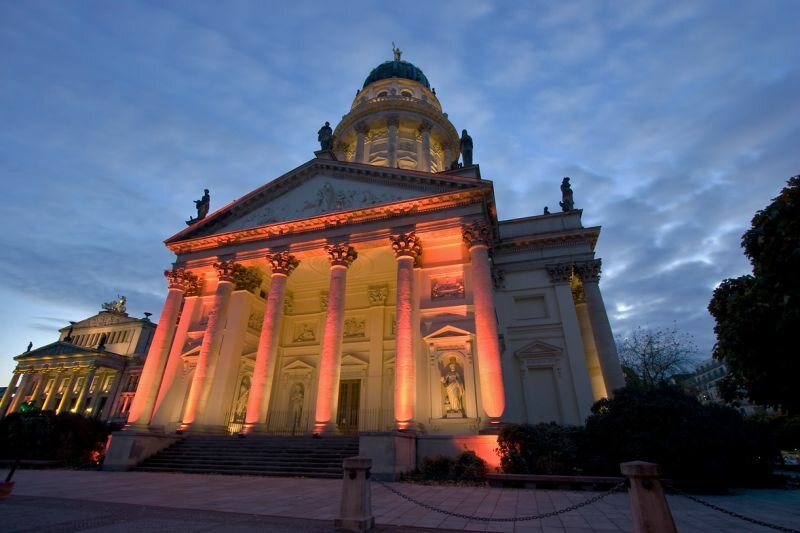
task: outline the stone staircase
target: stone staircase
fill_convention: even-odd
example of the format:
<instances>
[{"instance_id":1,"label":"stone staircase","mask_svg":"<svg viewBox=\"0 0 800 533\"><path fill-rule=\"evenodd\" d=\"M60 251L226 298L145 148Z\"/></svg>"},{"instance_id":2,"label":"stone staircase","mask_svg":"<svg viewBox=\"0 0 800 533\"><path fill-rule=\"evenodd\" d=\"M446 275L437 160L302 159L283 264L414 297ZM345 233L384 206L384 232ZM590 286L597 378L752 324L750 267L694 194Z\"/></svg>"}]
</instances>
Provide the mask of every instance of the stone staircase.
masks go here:
<instances>
[{"instance_id":1,"label":"stone staircase","mask_svg":"<svg viewBox=\"0 0 800 533\"><path fill-rule=\"evenodd\" d=\"M188 436L137 465L136 471L199 473L293 477L342 478L342 463L345 458L359 455L358 437L341 436L317 438L309 436L290 437L284 436L250 436L243 438L232 436Z\"/></svg>"}]
</instances>

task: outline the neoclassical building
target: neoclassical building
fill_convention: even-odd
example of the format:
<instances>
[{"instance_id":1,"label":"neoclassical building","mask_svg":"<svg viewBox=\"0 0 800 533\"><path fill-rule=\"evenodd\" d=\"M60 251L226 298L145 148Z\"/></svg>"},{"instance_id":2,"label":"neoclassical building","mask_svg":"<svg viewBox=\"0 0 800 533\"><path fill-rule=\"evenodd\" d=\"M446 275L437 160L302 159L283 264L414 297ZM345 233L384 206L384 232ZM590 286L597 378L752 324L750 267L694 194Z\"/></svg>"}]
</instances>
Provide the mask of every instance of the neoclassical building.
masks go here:
<instances>
[{"instance_id":1,"label":"neoclassical building","mask_svg":"<svg viewBox=\"0 0 800 533\"><path fill-rule=\"evenodd\" d=\"M582 424L594 401L625 385L599 286L600 261L593 253L601 228L582 226L581 214L565 196L564 211L504 221L497 218L493 186L472 163L472 142L452 125L422 70L401 59L398 50L394 59L374 68L336 129L324 127L319 132L322 149L310 160L215 212L189 221L191 225L165 241L177 259L167 273L168 293L129 414L128 431L173 434L349 433L411 430L420 435L466 435L490 432L503 422Z\"/></svg>"},{"instance_id":2,"label":"neoclassical building","mask_svg":"<svg viewBox=\"0 0 800 533\"><path fill-rule=\"evenodd\" d=\"M100 313L61 329L58 341L41 347L30 349L14 358L17 364L8 387L0 400L0 418L21 409L77 413L111 422L124 423L133 400L146 355L157 326L147 318L136 318L128 316L122 299L105 305Z\"/></svg>"}]
</instances>

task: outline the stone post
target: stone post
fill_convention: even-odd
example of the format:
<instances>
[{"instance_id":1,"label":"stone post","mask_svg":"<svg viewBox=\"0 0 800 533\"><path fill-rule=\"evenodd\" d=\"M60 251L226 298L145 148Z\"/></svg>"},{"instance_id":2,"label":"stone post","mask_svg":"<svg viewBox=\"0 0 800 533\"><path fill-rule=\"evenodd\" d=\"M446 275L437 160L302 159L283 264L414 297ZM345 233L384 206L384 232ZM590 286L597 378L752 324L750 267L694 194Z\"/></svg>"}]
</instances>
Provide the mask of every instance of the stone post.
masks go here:
<instances>
[{"instance_id":1,"label":"stone post","mask_svg":"<svg viewBox=\"0 0 800 533\"><path fill-rule=\"evenodd\" d=\"M343 473L342 495L339 515L335 520L334 526L337 531L362 532L371 530L374 526L374 519L371 506L370 470L372 465L372 459L364 457L351 457L343 461Z\"/></svg>"},{"instance_id":2,"label":"stone post","mask_svg":"<svg viewBox=\"0 0 800 533\"><path fill-rule=\"evenodd\" d=\"M267 417L275 371L286 287L288 277L299 264L297 258L286 251L267 255L267 261L272 265L271 283L266 303L251 385L248 398L247 411L243 433L251 433L266 429Z\"/></svg>"},{"instance_id":3,"label":"stone post","mask_svg":"<svg viewBox=\"0 0 800 533\"><path fill-rule=\"evenodd\" d=\"M659 478L659 468L657 464L639 461L634 461L620 464L622 474L628 478L630 485L628 492L634 533L675 533L677 530Z\"/></svg>"},{"instance_id":4,"label":"stone post","mask_svg":"<svg viewBox=\"0 0 800 533\"><path fill-rule=\"evenodd\" d=\"M27 395L27 391L29 388L34 374L26 373L22 375L22 379L16 390L12 401L8 411L10 413L16 412L19 408L21 404L23 399Z\"/></svg>"},{"instance_id":5,"label":"stone post","mask_svg":"<svg viewBox=\"0 0 800 533\"><path fill-rule=\"evenodd\" d=\"M419 239L414 232L391 236L392 247L397 260L396 335L395 380L394 401L395 425L398 430L408 429L413 425L416 385L414 366L413 333L413 290L414 264L421 254L421 248Z\"/></svg>"},{"instance_id":6,"label":"stone post","mask_svg":"<svg viewBox=\"0 0 800 533\"><path fill-rule=\"evenodd\" d=\"M421 157L419 157L417 169L426 172L431 172L430 136L430 133L432 128L432 124L426 121L423 121L419 128L421 139Z\"/></svg>"},{"instance_id":7,"label":"stone post","mask_svg":"<svg viewBox=\"0 0 800 533\"><path fill-rule=\"evenodd\" d=\"M482 406L489 418L489 424L499 425L505 406L505 396L494 300L490 261L488 252L492 237L489 225L484 221L477 221L462 227L462 235L469 251L472 267L472 276L475 322L477 342L477 357Z\"/></svg>"},{"instance_id":8,"label":"stone post","mask_svg":"<svg viewBox=\"0 0 800 533\"><path fill-rule=\"evenodd\" d=\"M346 244L333 244L325 247L330 263L330 280L325 327L323 336L315 414L314 433L338 433L336 422L341 364L341 348L343 337L345 302L346 278L348 268L357 257L357 251Z\"/></svg>"},{"instance_id":9,"label":"stone post","mask_svg":"<svg viewBox=\"0 0 800 533\"><path fill-rule=\"evenodd\" d=\"M11 402L11 400L20 378L20 374L16 373L12 373L12 377L0 401L0 420L4 417L9 406Z\"/></svg>"},{"instance_id":10,"label":"stone post","mask_svg":"<svg viewBox=\"0 0 800 533\"><path fill-rule=\"evenodd\" d=\"M175 332L177 318L180 311L187 285L198 279L195 275L180 268L165 270L164 274L168 281L168 292L150 348L146 357L139 384L131 406L126 429L131 430L144 430L149 423L163 375L173 337Z\"/></svg>"},{"instance_id":11,"label":"stone post","mask_svg":"<svg viewBox=\"0 0 800 533\"><path fill-rule=\"evenodd\" d=\"M86 398L92 381L93 380L97 370L97 367L91 367L88 372L79 392L76 402L75 412L82 415L84 412L83 405L82 405Z\"/></svg>"},{"instance_id":12,"label":"stone post","mask_svg":"<svg viewBox=\"0 0 800 533\"><path fill-rule=\"evenodd\" d=\"M612 398L614 390L624 387L625 383L614 340L604 303L599 288L599 283L601 267L601 260L598 259L575 264L575 271L580 277L583 284L593 334L599 357L600 367L608 396Z\"/></svg>"},{"instance_id":13,"label":"stone post","mask_svg":"<svg viewBox=\"0 0 800 533\"><path fill-rule=\"evenodd\" d=\"M396 168L397 164L397 136L399 125L399 117L396 115L391 115L387 117L388 137L388 168Z\"/></svg>"},{"instance_id":14,"label":"stone post","mask_svg":"<svg viewBox=\"0 0 800 533\"><path fill-rule=\"evenodd\" d=\"M369 130L367 125L363 122L359 122L354 127L356 134L356 145L355 149L354 162L359 163L366 163L365 142L365 137Z\"/></svg>"},{"instance_id":15,"label":"stone post","mask_svg":"<svg viewBox=\"0 0 800 533\"><path fill-rule=\"evenodd\" d=\"M49 391L42 407L42 411L52 410L58 392L58 388L59 384L63 378L63 370L56 373L53 383L53 385Z\"/></svg>"},{"instance_id":16,"label":"stone post","mask_svg":"<svg viewBox=\"0 0 800 533\"><path fill-rule=\"evenodd\" d=\"M208 316L208 321L196 365L195 370L182 420L181 430L187 430L191 428L198 416L198 412L205 402L212 378L213 370L222 340L226 321L225 316L234 285L233 281L234 277L235 263L231 261L224 261L214 264L218 278L218 283L211 311Z\"/></svg>"}]
</instances>

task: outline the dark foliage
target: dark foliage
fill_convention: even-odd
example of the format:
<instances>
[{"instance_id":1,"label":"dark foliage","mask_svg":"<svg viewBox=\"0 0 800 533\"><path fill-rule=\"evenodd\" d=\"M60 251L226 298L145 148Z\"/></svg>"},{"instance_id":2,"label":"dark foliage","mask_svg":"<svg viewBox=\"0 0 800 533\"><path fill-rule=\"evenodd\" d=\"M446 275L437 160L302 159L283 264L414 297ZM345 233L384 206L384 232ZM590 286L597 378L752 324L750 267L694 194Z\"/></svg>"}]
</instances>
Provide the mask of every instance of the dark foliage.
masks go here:
<instances>
[{"instance_id":1,"label":"dark foliage","mask_svg":"<svg viewBox=\"0 0 800 533\"><path fill-rule=\"evenodd\" d=\"M106 440L112 428L99 421L71 413L64 413L57 415L51 412L37 412L33 413L13 413L0 421L0 459L48 460L59 461L69 465L78 466L96 463L102 457Z\"/></svg>"},{"instance_id":2,"label":"dark foliage","mask_svg":"<svg viewBox=\"0 0 800 533\"><path fill-rule=\"evenodd\" d=\"M553 423L533 425L510 425L503 429L498 439L498 445L501 458L501 467L505 473L553 474L566 475L575 473L578 462L578 444L583 428L570 426L563 426Z\"/></svg>"},{"instance_id":3,"label":"dark foliage","mask_svg":"<svg viewBox=\"0 0 800 533\"><path fill-rule=\"evenodd\" d=\"M717 341L714 350L714 357L725 362L729 373L719 390L728 401L744 395L757 404L775 407L796 415L800 412L800 390L796 385L795 378L800 372L800 360L793 349L796 333L800 328L800 210L800 176L794 176L772 203L753 217L751 229L742 236L742 246L753 267L753 274L724 280L715 290L709 306L709 311L716 321L715 330Z\"/></svg>"},{"instance_id":4,"label":"dark foliage","mask_svg":"<svg viewBox=\"0 0 800 533\"><path fill-rule=\"evenodd\" d=\"M671 478L679 485L690 488L717 489L733 485L759 486L769 480L773 462L777 460L777 449L767 425L758 421L744 420L736 410L716 405L703 405L676 387L662 386L643 388L626 387L615 392L615 398L601 400L594 405L585 428L544 424L533 426L508 426L498 439L503 471L510 473L555 474L620 475L619 463L640 460L659 463L664 477Z\"/></svg>"},{"instance_id":5,"label":"dark foliage","mask_svg":"<svg viewBox=\"0 0 800 533\"><path fill-rule=\"evenodd\" d=\"M479 481L484 479L487 471L487 466L484 460L479 457L472 451L467 451L460 454L455 460L449 457L441 456L428 457L424 459L420 472L422 479L437 481Z\"/></svg>"}]
</instances>

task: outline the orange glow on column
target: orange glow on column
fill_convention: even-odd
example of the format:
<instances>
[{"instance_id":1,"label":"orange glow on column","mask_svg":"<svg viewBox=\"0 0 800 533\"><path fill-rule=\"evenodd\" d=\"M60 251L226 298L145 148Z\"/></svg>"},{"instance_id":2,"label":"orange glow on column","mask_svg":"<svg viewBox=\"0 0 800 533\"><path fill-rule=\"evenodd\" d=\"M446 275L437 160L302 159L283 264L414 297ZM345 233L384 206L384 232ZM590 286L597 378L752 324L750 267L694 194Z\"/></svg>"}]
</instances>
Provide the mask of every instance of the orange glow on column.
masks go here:
<instances>
[{"instance_id":1,"label":"orange glow on column","mask_svg":"<svg viewBox=\"0 0 800 533\"><path fill-rule=\"evenodd\" d=\"M412 421L415 395L415 384L413 350L412 315L412 295L414 258L410 256L402 256L397 258L397 293L395 377L395 416L397 429L407 429Z\"/></svg>"},{"instance_id":2,"label":"orange glow on column","mask_svg":"<svg viewBox=\"0 0 800 533\"><path fill-rule=\"evenodd\" d=\"M165 366L175 328L177 318L183 298L184 293L182 289L171 287L168 292L154 337L144 365L138 386L130 409L127 426L132 427L145 427L149 423Z\"/></svg>"},{"instance_id":3,"label":"orange glow on column","mask_svg":"<svg viewBox=\"0 0 800 533\"><path fill-rule=\"evenodd\" d=\"M488 250L486 244L479 244L470 248L470 252L472 267L473 289L480 383L483 408L488 416L492 418L489 423L498 423L504 411L505 405L505 396L492 286L492 281L489 263Z\"/></svg>"},{"instance_id":4,"label":"orange glow on column","mask_svg":"<svg viewBox=\"0 0 800 533\"><path fill-rule=\"evenodd\" d=\"M329 290L328 303L320 364L318 390L316 402L315 422L314 433L336 431L336 412L338 405L338 390L340 374L341 352L344 318L344 302L346 282L347 267L342 265L332 265Z\"/></svg>"},{"instance_id":5,"label":"orange glow on column","mask_svg":"<svg viewBox=\"0 0 800 533\"><path fill-rule=\"evenodd\" d=\"M270 399L272 382L276 360L284 298L287 280L287 275L282 273L273 273L265 310L248 400L244 431L249 432L256 425L265 423Z\"/></svg>"}]
</instances>

